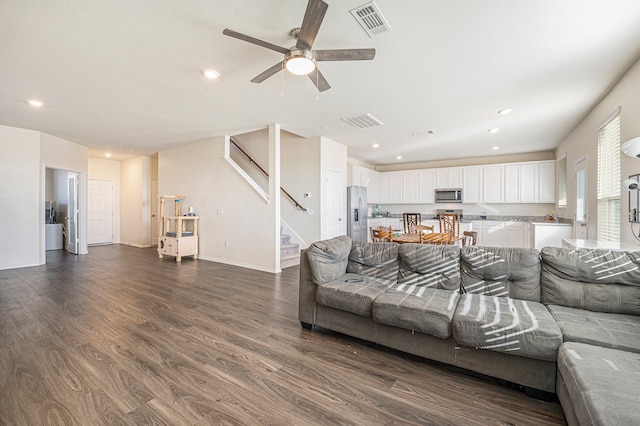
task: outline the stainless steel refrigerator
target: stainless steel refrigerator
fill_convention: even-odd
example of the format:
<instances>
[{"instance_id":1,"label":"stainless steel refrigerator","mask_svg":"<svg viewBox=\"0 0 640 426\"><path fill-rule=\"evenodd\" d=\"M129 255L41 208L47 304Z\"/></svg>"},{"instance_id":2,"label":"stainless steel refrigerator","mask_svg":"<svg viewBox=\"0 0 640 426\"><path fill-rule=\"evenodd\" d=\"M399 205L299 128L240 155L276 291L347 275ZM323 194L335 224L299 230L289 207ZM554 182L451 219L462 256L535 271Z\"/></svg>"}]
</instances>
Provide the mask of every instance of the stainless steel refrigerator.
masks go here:
<instances>
[{"instance_id":1,"label":"stainless steel refrigerator","mask_svg":"<svg viewBox=\"0 0 640 426\"><path fill-rule=\"evenodd\" d=\"M347 233L353 240L368 241L367 207L367 187L351 186L347 188L347 200L348 210Z\"/></svg>"}]
</instances>

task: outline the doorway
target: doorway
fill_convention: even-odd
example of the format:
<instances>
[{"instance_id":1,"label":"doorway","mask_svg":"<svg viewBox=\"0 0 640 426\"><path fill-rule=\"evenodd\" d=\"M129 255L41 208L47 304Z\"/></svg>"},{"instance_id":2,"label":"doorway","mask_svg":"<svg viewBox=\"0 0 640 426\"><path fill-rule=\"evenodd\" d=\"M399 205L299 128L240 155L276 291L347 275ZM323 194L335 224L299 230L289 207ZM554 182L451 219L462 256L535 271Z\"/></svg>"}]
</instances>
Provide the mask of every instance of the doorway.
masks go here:
<instances>
[{"instance_id":1,"label":"doorway","mask_svg":"<svg viewBox=\"0 0 640 426\"><path fill-rule=\"evenodd\" d=\"M575 162L575 172L576 192L575 209L574 214L575 222L574 231L576 239L588 239L588 206L587 175L587 156Z\"/></svg>"},{"instance_id":2,"label":"doorway","mask_svg":"<svg viewBox=\"0 0 640 426\"><path fill-rule=\"evenodd\" d=\"M157 246L158 242L158 231L159 209L158 183L158 179L151 179L151 234L151 246Z\"/></svg>"}]
</instances>

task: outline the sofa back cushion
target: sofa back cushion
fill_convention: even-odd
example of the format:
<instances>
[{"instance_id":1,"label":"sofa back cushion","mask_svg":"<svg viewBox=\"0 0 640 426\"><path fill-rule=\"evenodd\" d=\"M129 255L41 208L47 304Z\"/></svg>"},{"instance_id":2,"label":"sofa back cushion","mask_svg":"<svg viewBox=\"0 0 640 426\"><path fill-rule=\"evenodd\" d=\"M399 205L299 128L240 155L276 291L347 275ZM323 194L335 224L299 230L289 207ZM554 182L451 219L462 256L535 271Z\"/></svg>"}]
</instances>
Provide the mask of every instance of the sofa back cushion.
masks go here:
<instances>
[{"instance_id":1,"label":"sofa back cushion","mask_svg":"<svg viewBox=\"0 0 640 426\"><path fill-rule=\"evenodd\" d=\"M542 251L542 303L558 305L599 312L640 315L640 252L625 252L602 249L572 249L545 247Z\"/></svg>"},{"instance_id":2,"label":"sofa back cushion","mask_svg":"<svg viewBox=\"0 0 640 426\"><path fill-rule=\"evenodd\" d=\"M541 265L539 252L537 249L470 246L464 246L461 251L461 280L463 292L540 302L540 277Z\"/></svg>"},{"instance_id":3,"label":"sofa back cushion","mask_svg":"<svg viewBox=\"0 0 640 426\"><path fill-rule=\"evenodd\" d=\"M334 280L345 274L347 265L348 257L351 250L352 241L350 237L346 236L339 236L332 239L324 240L315 242L310 245L306 252L309 262L312 278L316 285L321 285Z\"/></svg>"},{"instance_id":4,"label":"sofa back cushion","mask_svg":"<svg viewBox=\"0 0 640 426\"><path fill-rule=\"evenodd\" d=\"M350 253L348 257L347 272L368 276L374 278L378 278L391 281L395 283L397 279L399 263L398 256L398 244L385 242L381 243L369 243L362 241L353 241Z\"/></svg>"},{"instance_id":5,"label":"sofa back cushion","mask_svg":"<svg viewBox=\"0 0 640 426\"><path fill-rule=\"evenodd\" d=\"M400 259L400 267L398 275L398 291L415 286L421 286L447 290L459 290L460 284L460 265L459 261L460 251L460 246L448 245L408 244L401 244L398 248Z\"/></svg>"}]
</instances>

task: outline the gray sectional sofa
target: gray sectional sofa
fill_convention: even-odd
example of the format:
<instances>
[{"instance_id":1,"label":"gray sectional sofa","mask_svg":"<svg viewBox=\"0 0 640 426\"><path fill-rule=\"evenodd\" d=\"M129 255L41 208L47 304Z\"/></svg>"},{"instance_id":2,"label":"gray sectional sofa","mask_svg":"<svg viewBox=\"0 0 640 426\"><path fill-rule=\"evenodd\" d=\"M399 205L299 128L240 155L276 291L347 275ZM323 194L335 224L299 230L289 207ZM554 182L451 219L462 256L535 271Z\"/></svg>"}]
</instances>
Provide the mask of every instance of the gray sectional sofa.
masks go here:
<instances>
[{"instance_id":1,"label":"gray sectional sofa","mask_svg":"<svg viewBox=\"0 0 640 426\"><path fill-rule=\"evenodd\" d=\"M557 248L532 249L516 248L440 246L352 241L348 236L313 243L301 256L299 300L299 318L304 328L322 327L409 353L522 385L529 391L556 392L570 424L640 424L640 289L640 253L597 250L572 250ZM602 391L603 381L617 392ZM625 380L610 381L617 375L625 376Z\"/></svg>"}]
</instances>

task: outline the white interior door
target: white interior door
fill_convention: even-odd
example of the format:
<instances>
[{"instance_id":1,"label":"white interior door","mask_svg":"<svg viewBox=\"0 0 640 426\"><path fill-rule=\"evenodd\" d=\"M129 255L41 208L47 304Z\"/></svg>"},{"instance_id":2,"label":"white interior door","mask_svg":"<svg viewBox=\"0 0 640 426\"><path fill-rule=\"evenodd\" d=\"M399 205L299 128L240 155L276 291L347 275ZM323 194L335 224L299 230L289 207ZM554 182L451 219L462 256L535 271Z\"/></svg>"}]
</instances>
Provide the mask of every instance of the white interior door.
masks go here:
<instances>
[{"instance_id":1,"label":"white interior door","mask_svg":"<svg viewBox=\"0 0 640 426\"><path fill-rule=\"evenodd\" d=\"M66 221L67 235L67 252L74 254L78 254L78 202L77 198L78 194L78 175L74 173L70 173L68 176L68 201Z\"/></svg>"},{"instance_id":2,"label":"white interior door","mask_svg":"<svg viewBox=\"0 0 640 426\"><path fill-rule=\"evenodd\" d=\"M158 185L158 179L151 179L151 245L153 246L158 244L158 226L159 208Z\"/></svg>"},{"instance_id":3,"label":"white interior door","mask_svg":"<svg viewBox=\"0 0 640 426\"><path fill-rule=\"evenodd\" d=\"M342 173L337 171L327 170L326 173L327 178L326 185L326 192L325 197L326 203L325 232L324 239L332 238L343 234L346 232L342 228L343 221L342 218L345 208L343 201L344 196L342 192L343 184Z\"/></svg>"},{"instance_id":4,"label":"white interior door","mask_svg":"<svg viewBox=\"0 0 640 426\"><path fill-rule=\"evenodd\" d=\"M88 180L87 201L87 244L108 244L113 243L113 182L105 180Z\"/></svg>"},{"instance_id":5,"label":"white interior door","mask_svg":"<svg viewBox=\"0 0 640 426\"><path fill-rule=\"evenodd\" d=\"M588 204L587 177L587 158L584 158L575 163L576 198L575 203L575 210L574 214L575 220L575 225L574 229L575 235L575 239L588 239L588 225L587 227L588 213L587 208Z\"/></svg>"}]
</instances>

